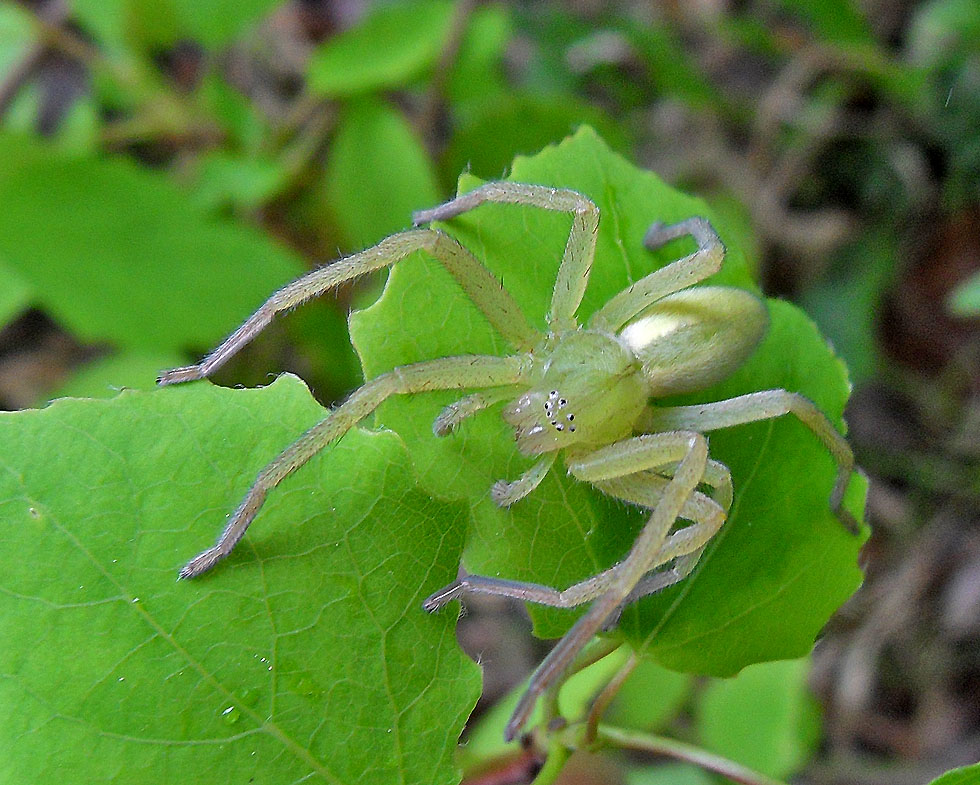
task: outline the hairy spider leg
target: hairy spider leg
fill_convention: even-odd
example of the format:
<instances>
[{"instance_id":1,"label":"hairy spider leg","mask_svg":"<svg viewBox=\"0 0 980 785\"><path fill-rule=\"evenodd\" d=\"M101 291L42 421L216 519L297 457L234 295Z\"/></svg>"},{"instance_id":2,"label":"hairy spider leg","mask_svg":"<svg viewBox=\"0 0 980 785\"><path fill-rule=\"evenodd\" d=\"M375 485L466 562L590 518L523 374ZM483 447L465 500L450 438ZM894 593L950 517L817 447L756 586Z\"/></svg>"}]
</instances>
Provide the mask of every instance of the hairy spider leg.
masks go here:
<instances>
[{"instance_id":1,"label":"hairy spider leg","mask_svg":"<svg viewBox=\"0 0 980 785\"><path fill-rule=\"evenodd\" d=\"M723 244L708 220L702 217L692 217L669 226L658 222L649 227L643 242L649 250L653 251L673 240L690 234L698 244L698 248L691 254L673 262L641 278L613 297L590 318L590 327L616 332L646 308L662 298L700 282L720 270L726 251Z\"/></svg>"},{"instance_id":2,"label":"hairy spider leg","mask_svg":"<svg viewBox=\"0 0 980 785\"><path fill-rule=\"evenodd\" d=\"M837 465L837 473L830 499L831 510L846 529L853 534L859 533L859 524L843 505L843 498L854 467L854 457L849 445L822 411L811 401L801 394L779 389L751 393L716 402L687 406L665 407L648 407L639 425L645 430L662 430L696 428L701 431L709 431L792 414L812 432L828 450Z\"/></svg>"},{"instance_id":3,"label":"hairy spider leg","mask_svg":"<svg viewBox=\"0 0 980 785\"><path fill-rule=\"evenodd\" d=\"M540 584L478 575L462 575L457 581L432 594L424 602L424 610L431 612L437 610L452 600L458 599L467 594L482 594L502 596L557 608L573 608L590 601L607 591L616 574L618 564L563 590ZM705 495L695 491L684 503L679 517L696 522L707 522L720 511L724 515L723 508ZM647 499L657 497L653 505L642 504L652 511L658 502L669 479L658 477L664 483L655 485L647 495ZM596 482L596 486L603 490L607 484ZM644 482L649 483L652 477L643 477Z\"/></svg>"},{"instance_id":4,"label":"hairy spider leg","mask_svg":"<svg viewBox=\"0 0 980 785\"><path fill-rule=\"evenodd\" d=\"M659 565L702 547L707 537L667 537L678 516L696 520L709 518L707 504L724 518L724 510L717 503L694 490L704 479L707 468L707 441L699 434L691 431L635 436L568 461L568 471L579 479L595 483L642 472L678 461L673 478L665 481L652 514L625 559L612 567L563 591L537 584L477 576L465 576L429 597L422 606L430 613L468 592L496 594L557 607L573 607L594 599L593 605L560 641L535 672L507 728L507 737L511 739L525 722L536 699L551 685L556 682L585 643L600 630L631 594L645 574ZM702 526L698 533L710 537L708 530Z\"/></svg>"},{"instance_id":5,"label":"hairy spider leg","mask_svg":"<svg viewBox=\"0 0 980 785\"><path fill-rule=\"evenodd\" d=\"M624 607L641 598L658 592L686 578L693 570L699 561L707 543L725 522L733 500L733 484L730 470L722 463L708 459L702 483L711 487L710 501L700 493L694 492L682 511L681 517L703 527L706 534L705 545L687 554L677 557L669 569L649 573L643 577L621 606L618 612L606 622L606 629L614 627ZM660 467L656 470L594 483L597 488L610 495L650 509L654 509L676 467ZM664 548L670 549L671 545L669 539Z\"/></svg>"},{"instance_id":6,"label":"hairy spider leg","mask_svg":"<svg viewBox=\"0 0 980 785\"><path fill-rule=\"evenodd\" d=\"M547 320L550 330L555 333L577 328L575 314L584 296L595 252L599 219L599 211L595 204L585 196L573 190L509 182L491 182L461 195L440 206L415 212L412 217L415 225L437 220L447 220L487 202L528 205L548 210L572 213L572 225L557 275Z\"/></svg>"},{"instance_id":7,"label":"hairy spider leg","mask_svg":"<svg viewBox=\"0 0 980 785\"><path fill-rule=\"evenodd\" d=\"M508 389L491 390L479 391L466 396L446 406L435 419L432 426L434 435L438 437L447 436L456 429L463 420L500 402L512 398L512 391Z\"/></svg>"},{"instance_id":8,"label":"hairy spider leg","mask_svg":"<svg viewBox=\"0 0 980 785\"><path fill-rule=\"evenodd\" d=\"M557 457L557 452L546 453L516 480L512 481L500 480L496 481L491 489L491 498L499 507L508 507L530 494L541 483L552 467Z\"/></svg>"},{"instance_id":9,"label":"hairy spider leg","mask_svg":"<svg viewBox=\"0 0 980 785\"><path fill-rule=\"evenodd\" d=\"M263 503L269 491L329 444L339 438L392 395L470 388L512 386L524 379L527 358L518 355L505 357L473 355L441 358L403 366L370 380L357 390L339 407L307 431L260 472L214 546L195 557L180 571L180 578L192 578L210 569L219 561L228 555L242 537Z\"/></svg>"},{"instance_id":10,"label":"hairy spider leg","mask_svg":"<svg viewBox=\"0 0 980 785\"><path fill-rule=\"evenodd\" d=\"M455 279L469 298L503 337L518 350L528 350L540 339L539 334L529 323L517 304L495 276L472 254L454 239L439 230L415 229L387 237L375 246L314 270L287 285L275 293L236 330L198 364L166 371L158 379L158 384L165 385L205 378L226 362L271 322L275 316L354 278L395 264L418 250L425 250L441 263Z\"/></svg>"},{"instance_id":11,"label":"hairy spider leg","mask_svg":"<svg viewBox=\"0 0 980 785\"><path fill-rule=\"evenodd\" d=\"M624 560L615 566L613 577L604 594L600 595L545 658L532 675L527 688L505 729L505 738L512 740L528 718L538 697L552 685L558 682L578 653L620 607L642 578L654 566L701 547L702 543L692 540L685 552L683 542L676 542L672 553L664 553L665 538L704 474L708 453L707 439L699 433L679 431L671 433L649 434L630 438L569 461L568 468L571 474L584 481L593 482L642 471L672 460L680 460L674 476L665 488L659 502Z\"/></svg>"},{"instance_id":12,"label":"hairy spider leg","mask_svg":"<svg viewBox=\"0 0 980 785\"><path fill-rule=\"evenodd\" d=\"M425 611L433 611L466 594L475 593L502 596L560 608L571 608L589 601L605 591L616 569L615 565L598 574L562 590L539 584L477 575L467 575L431 595L424 603ZM671 477L676 470L677 462L654 469L593 483L597 488L610 495L651 510L656 508ZM711 487L710 499L696 491L685 502L679 517L698 523L707 522L720 510L726 515L732 503L733 489L730 471L723 463L709 459L700 482ZM534 489L525 487L525 483L537 485L554 462L555 453L545 456L516 481L509 483L502 481L498 484L509 486L521 485L522 497ZM687 572L659 587L640 592L640 586L647 586L645 577L625 604L672 584L686 576L697 562L696 557ZM497 504L508 506L519 499L508 500Z\"/></svg>"}]
</instances>

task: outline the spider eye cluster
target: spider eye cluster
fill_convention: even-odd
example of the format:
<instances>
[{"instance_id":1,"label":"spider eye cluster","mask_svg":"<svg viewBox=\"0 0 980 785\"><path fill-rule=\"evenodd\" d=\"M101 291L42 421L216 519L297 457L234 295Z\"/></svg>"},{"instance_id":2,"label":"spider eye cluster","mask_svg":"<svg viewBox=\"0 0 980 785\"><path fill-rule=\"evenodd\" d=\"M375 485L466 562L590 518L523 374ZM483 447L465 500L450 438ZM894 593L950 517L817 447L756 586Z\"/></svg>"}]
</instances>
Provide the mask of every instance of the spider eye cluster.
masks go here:
<instances>
[{"instance_id":1,"label":"spider eye cluster","mask_svg":"<svg viewBox=\"0 0 980 785\"><path fill-rule=\"evenodd\" d=\"M563 431L567 428L569 432L576 432L576 427L573 423L575 419L574 413L567 411L563 411L567 405L567 400L561 396L558 390L552 390L543 405L546 416L552 426L558 431Z\"/></svg>"}]
</instances>

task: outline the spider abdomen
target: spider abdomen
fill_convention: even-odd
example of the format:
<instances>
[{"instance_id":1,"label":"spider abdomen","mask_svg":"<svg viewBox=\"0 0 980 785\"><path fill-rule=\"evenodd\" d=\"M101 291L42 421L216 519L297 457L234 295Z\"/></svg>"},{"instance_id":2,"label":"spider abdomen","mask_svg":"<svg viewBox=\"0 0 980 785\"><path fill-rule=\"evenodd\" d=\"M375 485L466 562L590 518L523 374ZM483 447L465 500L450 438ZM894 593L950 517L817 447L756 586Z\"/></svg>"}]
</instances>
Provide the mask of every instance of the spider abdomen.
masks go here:
<instances>
[{"instance_id":1,"label":"spider abdomen","mask_svg":"<svg viewBox=\"0 0 980 785\"><path fill-rule=\"evenodd\" d=\"M663 298L645 310L622 330L620 336L638 359L652 396L659 397L704 389L726 378L749 358L767 329L768 316L763 302L749 291L728 287L699 287L681 291Z\"/></svg>"}]
</instances>

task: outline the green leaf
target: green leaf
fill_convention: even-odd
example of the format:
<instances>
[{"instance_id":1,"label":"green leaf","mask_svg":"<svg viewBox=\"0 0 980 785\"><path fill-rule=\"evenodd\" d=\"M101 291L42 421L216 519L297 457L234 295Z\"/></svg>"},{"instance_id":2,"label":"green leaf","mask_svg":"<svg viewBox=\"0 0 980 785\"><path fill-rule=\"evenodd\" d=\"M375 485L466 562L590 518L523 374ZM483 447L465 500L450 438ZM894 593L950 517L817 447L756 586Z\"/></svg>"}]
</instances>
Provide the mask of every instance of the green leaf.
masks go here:
<instances>
[{"instance_id":1,"label":"green leaf","mask_svg":"<svg viewBox=\"0 0 980 785\"><path fill-rule=\"evenodd\" d=\"M453 3L448 0L419 0L415 2L404 2L376 9L357 27L333 37L318 47L311 59L307 75L309 90L320 97L334 98L407 85L435 64L442 50L452 23Z\"/></svg>"},{"instance_id":2,"label":"green leaf","mask_svg":"<svg viewBox=\"0 0 980 785\"><path fill-rule=\"evenodd\" d=\"M980 12L974 0L932 0L918 6L909 27L907 47L911 61L930 67L936 67L965 58L980 51Z\"/></svg>"},{"instance_id":3,"label":"green leaf","mask_svg":"<svg viewBox=\"0 0 980 785\"><path fill-rule=\"evenodd\" d=\"M279 194L287 182L287 173L281 162L265 157L249 158L220 151L212 151L202 156L193 201L203 210L213 210L229 204L246 209L255 209Z\"/></svg>"},{"instance_id":4,"label":"green leaf","mask_svg":"<svg viewBox=\"0 0 980 785\"><path fill-rule=\"evenodd\" d=\"M571 94L536 95L523 93L508 93L487 101L468 114L468 118L454 135L445 153L443 170L453 176L463 170L488 179L501 177L507 172L514 156L533 153L557 138L562 138L583 124L592 125L617 150L624 152L630 148L630 143L618 124L601 110Z\"/></svg>"},{"instance_id":5,"label":"green leaf","mask_svg":"<svg viewBox=\"0 0 980 785\"><path fill-rule=\"evenodd\" d=\"M846 360L851 377L856 385L868 380L878 372L881 364L877 335L882 300L898 268L898 252L891 231L869 231L868 233L835 254L834 274L809 289L803 299L804 306L822 328L841 356Z\"/></svg>"},{"instance_id":6,"label":"green leaf","mask_svg":"<svg viewBox=\"0 0 980 785\"><path fill-rule=\"evenodd\" d=\"M726 97L715 89L688 53L671 28L665 26L630 24L624 30L627 39L638 51L647 66L648 77L664 95L680 98L694 108L720 108L730 111Z\"/></svg>"},{"instance_id":7,"label":"green leaf","mask_svg":"<svg viewBox=\"0 0 980 785\"><path fill-rule=\"evenodd\" d=\"M353 432L278 488L243 545L214 574L189 583L174 581L180 562L211 542L261 465L324 413L298 379L286 376L265 389L233 391L200 384L151 392L127 392L107 401L64 400L42 410L0 414L4 472L0 476L0 523L4 545L0 588L0 705L17 709L0 712L0 782L23 783L99 782L186 783L244 782L455 783L452 745L479 693L479 669L456 649L452 614L424 615L419 606L429 584L454 577L465 509L434 501L419 490L403 445L394 434Z\"/></svg>"},{"instance_id":8,"label":"green leaf","mask_svg":"<svg viewBox=\"0 0 980 785\"><path fill-rule=\"evenodd\" d=\"M0 134L0 256L32 286L37 303L84 341L110 341L121 347L157 352L213 345L278 286L304 271L297 257L256 230L205 216L165 177L140 169L125 160L68 155L26 138Z\"/></svg>"},{"instance_id":9,"label":"green leaf","mask_svg":"<svg viewBox=\"0 0 980 785\"><path fill-rule=\"evenodd\" d=\"M23 311L30 304L32 297L32 289L29 283L14 269L0 261L0 326L4 326Z\"/></svg>"},{"instance_id":10,"label":"green leaf","mask_svg":"<svg viewBox=\"0 0 980 785\"><path fill-rule=\"evenodd\" d=\"M325 199L348 248L359 250L411 225L411 212L423 205L433 205L440 200L440 191L428 154L400 112L383 102L375 99L363 99L353 102L345 109L329 152L323 188Z\"/></svg>"},{"instance_id":11,"label":"green leaf","mask_svg":"<svg viewBox=\"0 0 980 785\"><path fill-rule=\"evenodd\" d=\"M163 49L173 46L179 37L176 7L174 0L75 0L72 7L73 17L78 24L112 50L120 51L129 50Z\"/></svg>"},{"instance_id":12,"label":"green leaf","mask_svg":"<svg viewBox=\"0 0 980 785\"><path fill-rule=\"evenodd\" d=\"M819 712L815 701L808 691L806 682L810 667L809 660L805 659L764 663L748 667L731 680L714 680L707 688L698 703L697 724L701 740L707 749L776 779L785 779L802 767L813 753L819 738Z\"/></svg>"},{"instance_id":13,"label":"green leaf","mask_svg":"<svg viewBox=\"0 0 980 785\"><path fill-rule=\"evenodd\" d=\"M931 782L930 785L980 785L980 764L968 766L949 771Z\"/></svg>"},{"instance_id":14,"label":"green leaf","mask_svg":"<svg viewBox=\"0 0 980 785\"><path fill-rule=\"evenodd\" d=\"M0 5L0 73L9 74L12 70L24 57L34 43L34 30L29 13L18 5L13 3Z\"/></svg>"},{"instance_id":15,"label":"green leaf","mask_svg":"<svg viewBox=\"0 0 980 785\"><path fill-rule=\"evenodd\" d=\"M129 19L128 9L132 4L133 0L75 0L72 5L73 19L84 29L103 43L115 46L119 46L125 43L127 38L126 30Z\"/></svg>"},{"instance_id":16,"label":"green leaf","mask_svg":"<svg viewBox=\"0 0 980 785\"><path fill-rule=\"evenodd\" d=\"M501 61L513 31L513 25L509 7L499 4L489 4L476 8L473 12L461 41L459 51L450 71L446 86L446 93L455 104L469 101L482 102L500 95L507 91L508 87L501 68Z\"/></svg>"},{"instance_id":17,"label":"green leaf","mask_svg":"<svg viewBox=\"0 0 980 785\"><path fill-rule=\"evenodd\" d=\"M504 756L515 749L515 742L504 742L504 729L527 686L526 678L468 727L464 743L460 746L457 757L465 775L482 770L488 760ZM571 717L583 716L594 699L625 662L629 654L624 646L611 654L571 676L563 686L559 696L559 709L562 716ZM542 719L542 710L539 704L532 714L527 727L532 727Z\"/></svg>"},{"instance_id":18,"label":"green leaf","mask_svg":"<svg viewBox=\"0 0 980 785\"><path fill-rule=\"evenodd\" d=\"M604 721L634 729L654 729L668 723L676 714L692 688L691 676L664 669L652 661L642 661L629 676L604 715ZM466 773L479 770L488 760L505 755L514 749L514 745L504 742L504 729L527 686L527 679L513 689L468 727L464 744L459 748L458 761ZM604 658L570 677L563 685L558 697L560 714L566 717L583 717L596 697L626 662L630 654L629 647L621 647ZM538 704L529 720L528 728L540 721L543 711Z\"/></svg>"},{"instance_id":19,"label":"green leaf","mask_svg":"<svg viewBox=\"0 0 980 785\"><path fill-rule=\"evenodd\" d=\"M604 716L604 720L612 724L633 729L655 731L667 724L678 712L691 691L693 679L688 675L667 669L650 660L642 660L623 685Z\"/></svg>"},{"instance_id":20,"label":"green leaf","mask_svg":"<svg viewBox=\"0 0 980 785\"><path fill-rule=\"evenodd\" d=\"M229 43L237 37L249 26L258 22L274 8L281 3L281 0L213 0L203 3L198 0L173 0L177 10L183 34L197 41L207 48L215 48Z\"/></svg>"},{"instance_id":21,"label":"green leaf","mask_svg":"<svg viewBox=\"0 0 980 785\"><path fill-rule=\"evenodd\" d=\"M266 119L262 116L255 104L232 85L214 73L206 73L195 95L207 112L215 116L228 136L231 144L254 155L260 153L268 132Z\"/></svg>"},{"instance_id":22,"label":"green leaf","mask_svg":"<svg viewBox=\"0 0 980 785\"><path fill-rule=\"evenodd\" d=\"M729 522L710 544L695 573L680 585L626 609L620 631L662 664L678 670L729 675L754 662L803 656L826 620L861 582L856 560L860 539L847 534L827 508L835 467L823 447L800 423L783 418L711 434L712 453L732 469L737 496ZM513 479L530 464L514 450L512 433L498 417L486 414L466 423L454 437L434 439L430 424L452 395L432 393L388 401L376 418L404 437L426 487L470 500L476 518L463 561L470 571L564 587L598 572L624 557L645 517L554 471L534 493L507 511L494 507L486 491L497 478ZM595 263L580 315L586 317L631 281L679 257L689 245L678 245L650 254L641 247L649 223L712 214L703 202L679 193L612 153L590 129L586 129L531 158L517 158L509 180L575 188L593 198L602 212ZM352 317L352 336L369 378L405 363L460 353L507 353L505 345L437 263L419 254L396 266L377 305ZM447 228L496 272L535 325L541 328L570 222L567 216L510 205L491 205L454 220ZM750 362L728 381L697 396L706 401L775 386L800 391L815 401L838 425L848 391L845 371L809 320L790 304L770 301L771 332ZM741 249L723 232L729 250L725 267L711 281L752 288ZM534 607L532 613L539 636L563 635L577 615L573 612ZM866 483L855 477L847 503L859 515ZM475 178L463 178L461 189L473 187Z\"/></svg>"},{"instance_id":23,"label":"green leaf","mask_svg":"<svg viewBox=\"0 0 980 785\"><path fill-rule=\"evenodd\" d=\"M950 297L949 308L954 315L967 317L980 315L980 273L972 276L956 287Z\"/></svg>"},{"instance_id":24,"label":"green leaf","mask_svg":"<svg viewBox=\"0 0 980 785\"><path fill-rule=\"evenodd\" d=\"M84 96L72 103L57 125L45 139L52 148L68 152L90 152L97 149L100 120L97 114L96 103L91 96ZM3 128L9 133L30 136L36 134L39 118L44 110L46 100L42 89L36 84L28 83L18 91L3 118Z\"/></svg>"}]
</instances>

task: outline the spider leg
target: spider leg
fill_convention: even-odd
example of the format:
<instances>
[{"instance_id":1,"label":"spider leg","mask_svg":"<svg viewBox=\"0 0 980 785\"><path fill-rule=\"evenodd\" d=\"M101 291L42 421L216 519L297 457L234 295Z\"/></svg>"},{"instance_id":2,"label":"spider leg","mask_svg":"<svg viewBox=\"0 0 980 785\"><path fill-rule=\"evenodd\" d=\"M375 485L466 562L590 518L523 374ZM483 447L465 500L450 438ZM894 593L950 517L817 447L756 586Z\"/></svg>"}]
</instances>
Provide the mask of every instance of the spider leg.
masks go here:
<instances>
[{"instance_id":1,"label":"spider leg","mask_svg":"<svg viewBox=\"0 0 980 785\"><path fill-rule=\"evenodd\" d=\"M566 609L579 606L594 599L606 591L616 576L618 564L562 590L536 583L476 575L463 575L454 582L429 596L423 603L424 610L432 612L455 600L469 594L482 594L507 597L546 606ZM706 497L696 492L684 504L680 517L690 520L697 520L703 516L704 502L713 503ZM703 497L692 502L695 497ZM646 592L635 596L645 596Z\"/></svg>"},{"instance_id":2,"label":"spider leg","mask_svg":"<svg viewBox=\"0 0 980 785\"><path fill-rule=\"evenodd\" d=\"M432 594L423 603L424 609L429 612L437 610L455 599L459 599L467 594L482 594L502 596L557 608L573 608L590 601L606 591L616 575L617 565L577 583L564 590L540 584L476 575L463 575L455 582ZM697 520L704 500L711 502L696 491L684 504L680 517L690 520ZM691 502L693 497L702 497L702 501Z\"/></svg>"},{"instance_id":3,"label":"spider leg","mask_svg":"<svg viewBox=\"0 0 980 785\"><path fill-rule=\"evenodd\" d=\"M599 218L599 211L595 204L585 196L573 190L509 182L490 182L459 196L442 205L414 213L413 220L416 226L436 220L447 220L487 202L530 205L548 210L571 213L573 221L554 287L551 306L547 319L549 327L554 333L577 327L574 317L584 295L595 252Z\"/></svg>"},{"instance_id":4,"label":"spider leg","mask_svg":"<svg viewBox=\"0 0 980 785\"><path fill-rule=\"evenodd\" d=\"M720 270L725 253L725 247L708 220L702 217L693 217L672 225L652 224L643 242L651 250L655 250L670 241L685 235L691 235L698 244L697 250L691 254L651 273L635 282L612 298L590 318L590 326L616 332L644 309L661 298L697 283Z\"/></svg>"},{"instance_id":5,"label":"spider leg","mask_svg":"<svg viewBox=\"0 0 980 785\"><path fill-rule=\"evenodd\" d=\"M471 593L503 596L558 608L571 608L588 602L606 591L618 568L618 564L598 574L562 590L540 584L476 575L465 575L429 596L422 605L426 611L433 612L454 600ZM654 470L643 470L626 477L593 482L596 487L620 498L654 510L660 502L664 491L670 483L670 478L654 474ZM732 502L732 485L730 473L724 464L708 459L700 481L712 487L711 499L695 491L683 503L679 517L694 521L705 518L705 504L727 511ZM514 485L544 477L554 460L550 454L545 456L515 482L506 485ZM665 471L672 476L679 465L676 460L656 466L656 472ZM632 480L627 487L623 482L628 479ZM534 488L528 488L525 495Z\"/></svg>"},{"instance_id":6,"label":"spider leg","mask_svg":"<svg viewBox=\"0 0 980 785\"><path fill-rule=\"evenodd\" d=\"M677 462L675 461L636 474L594 483L597 488L611 495L652 510L656 505L664 485L677 471ZM722 463L709 458L705 466L701 483L711 488L710 496L726 513L731 508L734 495L731 470ZM641 478L645 479L643 483L635 482ZM646 477L651 477L652 481L646 481Z\"/></svg>"},{"instance_id":7,"label":"spider leg","mask_svg":"<svg viewBox=\"0 0 980 785\"><path fill-rule=\"evenodd\" d=\"M491 488L491 498L498 506L507 507L512 505L532 492L541 482L550 470L554 463L557 456L556 451L545 455L515 481L498 480Z\"/></svg>"},{"instance_id":8,"label":"spider leg","mask_svg":"<svg viewBox=\"0 0 980 785\"><path fill-rule=\"evenodd\" d=\"M433 611L468 590L481 590L551 604L580 603L592 597L596 598L590 608L558 643L535 671L505 730L505 738L511 740L525 723L538 697L559 679L586 643L601 629L610 615L615 613L648 571L657 563L663 563L661 556L667 534L704 475L707 461L707 442L700 433L679 431L633 437L567 461L569 472L581 479L594 482L638 472L679 459L674 476L667 484L647 523L624 560L595 578L585 581L573 588L584 587L581 600L547 587L478 577L465 578L428 597L423 607L428 611ZM683 550L685 543L675 542L667 560L694 550L701 545L690 541L687 551Z\"/></svg>"},{"instance_id":9,"label":"spider leg","mask_svg":"<svg viewBox=\"0 0 980 785\"><path fill-rule=\"evenodd\" d=\"M711 499L695 491L683 508L680 517L692 521L694 525L704 527L708 541L725 522L732 502L732 481L729 469L718 461L708 460L703 482L711 487ZM596 483L596 487L609 495L652 509L656 506L669 480L649 471ZM645 596L656 593L682 580L689 575L697 564L704 549L703 545L692 552L675 558L672 566L668 569L649 573L643 577L614 615L607 620L605 628L609 629L615 626L624 607ZM670 540L665 545L666 550L670 548ZM668 469L668 474L672 474L674 469Z\"/></svg>"},{"instance_id":10,"label":"spider leg","mask_svg":"<svg viewBox=\"0 0 980 785\"><path fill-rule=\"evenodd\" d=\"M340 437L392 395L440 390L511 385L519 381L524 374L525 360L520 356L503 357L474 355L441 358L400 367L370 380L352 394L344 403L307 431L262 470L231 517L215 545L195 557L180 572L180 578L192 578L208 570L228 555L242 537L263 503L268 492L322 449Z\"/></svg>"},{"instance_id":11,"label":"spider leg","mask_svg":"<svg viewBox=\"0 0 980 785\"><path fill-rule=\"evenodd\" d=\"M287 285L275 293L236 330L198 364L174 369L161 374L157 383L164 385L205 378L226 362L271 322L275 316L354 278L395 264L416 251L425 250L438 260L456 280L469 298L486 317L493 327L512 345L520 350L528 349L538 341L538 333L530 325L517 304L495 276L475 257L454 239L439 231L427 229L415 229L390 236L373 247L314 270Z\"/></svg>"},{"instance_id":12,"label":"spider leg","mask_svg":"<svg viewBox=\"0 0 980 785\"><path fill-rule=\"evenodd\" d=\"M505 730L505 737L511 740L526 721L538 697L561 677L578 653L616 611L656 561L661 564L665 537L704 474L708 452L707 440L699 433L679 431L670 433L647 434L630 438L568 461L569 472L580 479L593 482L642 471L670 460L680 460L674 476L667 485L655 509L625 559L614 567L614 573L607 588L556 645L531 676L527 690L520 700ZM667 559L682 554L679 550Z\"/></svg>"},{"instance_id":13,"label":"spider leg","mask_svg":"<svg viewBox=\"0 0 980 785\"><path fill-rule=\"evenodd\" d=\"M516 396L515 388L508 387L476 392L466 396L448 405L442 410L433 423L433 434L439 437L446 436L456 429L463 420L501 401Z\"/></svg>"},{"instance_id":14,"label":"spider leg","mask_svg":"<svg viewBox=\"0 0 980 785\"><path fill-rule=\"evenodd\" d=\"M811 401L800 394L779 389L752 393L717 402L687 406L648 408L642 423L643 428L652 430L686 428L697 428L701 431L708 431L792 414L801 422L823 443L837 464L837 475L830 499L830 507L845 528L855 535L859 530L859 524L841 504L854 466L854 458L850 447L823 412Z\"/></svg>"}]
</instances>

